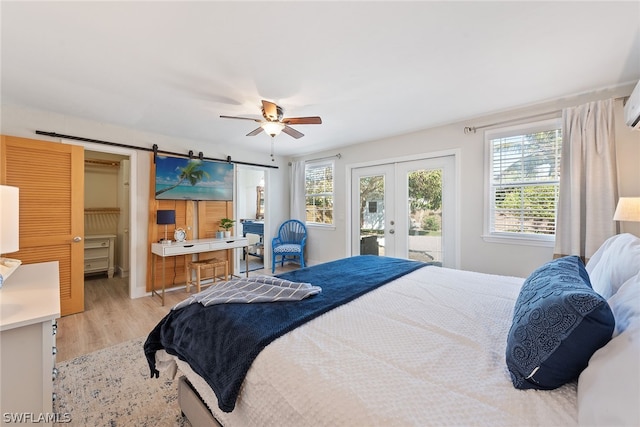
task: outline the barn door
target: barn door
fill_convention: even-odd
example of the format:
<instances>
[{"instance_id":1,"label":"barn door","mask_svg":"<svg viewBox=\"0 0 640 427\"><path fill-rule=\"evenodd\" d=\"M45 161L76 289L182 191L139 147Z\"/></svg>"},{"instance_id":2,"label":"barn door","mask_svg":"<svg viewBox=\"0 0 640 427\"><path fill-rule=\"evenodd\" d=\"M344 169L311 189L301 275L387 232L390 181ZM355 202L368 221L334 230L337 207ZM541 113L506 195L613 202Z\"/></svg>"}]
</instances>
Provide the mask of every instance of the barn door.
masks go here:
<instances>
[{"instance_id":1,"label":"barn door","mask_svg":"<svg viewBox=\"0 0 640 427\"><path fill-rule=\"evenodd\" d=\"M84 148L79 146L7 136L2 136L1 145L0 182L5 185L18 187L20 200L19 215L19 251L10 255L26 264L50 261L59 261L60 278L61 314L67 315L84 311L84 264L83 260L84 242Z\"/></svg>"}]
</instances>

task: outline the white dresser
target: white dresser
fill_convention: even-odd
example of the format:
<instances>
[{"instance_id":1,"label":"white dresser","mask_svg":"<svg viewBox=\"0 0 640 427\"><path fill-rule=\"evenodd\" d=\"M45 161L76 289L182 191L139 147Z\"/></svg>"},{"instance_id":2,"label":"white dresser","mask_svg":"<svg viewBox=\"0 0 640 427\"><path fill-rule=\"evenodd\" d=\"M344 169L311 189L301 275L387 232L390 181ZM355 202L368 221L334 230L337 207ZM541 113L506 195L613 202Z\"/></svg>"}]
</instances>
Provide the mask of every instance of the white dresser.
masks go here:
<instances>
[{"instance_id":1,"label":"white dresser","mask_svg":"<svg viewBox=\"0 0 640 427\"><path fill-rule=\"evenodd\" d=\"M117 235L107 234L105 235L89 235L85 236L84 255L84 270L85 274L103 272L107 272L109 278L113 278L114 272L115 240Z\"/></svg>"},{"instance_id":2,"label":"white dresser","mask_svg":"<svg viewBox=\"0 0 640 427\"><path fill-rule=\"evenodd\" d=\"M0 425L31 425L52 425L53 382L57 373L55 369L55 338L57 326L56 319L60 317L59 269L57 261L20 266L5 282L0 290L0 409L1 416ZM23 424L18 423L18 418L10 417L22 417Z\"/></svg>"}]
</instances>

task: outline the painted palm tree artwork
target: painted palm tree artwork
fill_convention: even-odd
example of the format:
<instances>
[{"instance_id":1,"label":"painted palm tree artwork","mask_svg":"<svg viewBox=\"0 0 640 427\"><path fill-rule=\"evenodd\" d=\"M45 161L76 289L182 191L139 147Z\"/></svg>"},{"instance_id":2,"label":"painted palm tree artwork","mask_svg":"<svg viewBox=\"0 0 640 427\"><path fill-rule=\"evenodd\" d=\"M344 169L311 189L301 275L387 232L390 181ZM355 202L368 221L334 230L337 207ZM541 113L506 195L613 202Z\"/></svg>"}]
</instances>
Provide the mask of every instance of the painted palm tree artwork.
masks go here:
<instances>
[{"instance_id":1,"label":"painted palm tree artwork","mask_svg":"<svg viewBox=\"0 0 640 427\"><path fill-rule=\"evenodd\" d=\"M156 156L155 199L160 200L200 200L227 201L233 199L233 164L228 163L166 156Z\"/></svg>"}]
</instances>

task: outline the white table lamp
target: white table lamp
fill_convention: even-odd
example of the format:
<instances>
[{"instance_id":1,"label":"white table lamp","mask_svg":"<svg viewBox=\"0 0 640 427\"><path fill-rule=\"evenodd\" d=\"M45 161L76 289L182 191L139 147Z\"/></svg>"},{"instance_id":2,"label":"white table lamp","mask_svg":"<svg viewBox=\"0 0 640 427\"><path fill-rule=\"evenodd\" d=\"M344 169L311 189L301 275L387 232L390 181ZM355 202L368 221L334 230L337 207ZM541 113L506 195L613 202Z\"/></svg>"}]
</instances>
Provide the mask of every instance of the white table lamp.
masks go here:
<instances>
[{"instance_id":1,"label":"white table lamp","mask_svg":"<svg viewBox=\"0 0 640 427\"><path fill-rule=\"evenodd\" d=\"M640 221L640 197L621 197L618 202L617 207L615 211L613 219L617 221Z\"/></svg>"},{"instance_id":2,"label":"white table lamp","mask_svg":"<svg viewBox=\"0 0 640 427\"><path fill-rule=\"evenodd\" d=\"M6 186L0 185L0 288L5 280L16 270L22 261L3 257L3 254L15 252L19 251L19 191L17 187Z\"/></svg>"}]
</instances>

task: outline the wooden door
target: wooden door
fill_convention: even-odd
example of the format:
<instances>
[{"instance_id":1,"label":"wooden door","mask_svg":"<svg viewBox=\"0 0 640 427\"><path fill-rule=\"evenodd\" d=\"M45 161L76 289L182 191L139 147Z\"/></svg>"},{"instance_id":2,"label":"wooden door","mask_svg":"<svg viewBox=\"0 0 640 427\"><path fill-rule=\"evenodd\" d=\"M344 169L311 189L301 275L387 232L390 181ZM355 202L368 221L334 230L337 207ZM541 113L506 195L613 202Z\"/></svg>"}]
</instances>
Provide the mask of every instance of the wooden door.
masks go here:
<instances>
[{"instance_id":1,"label":"wooden door","mask_svg":"<svg viewBox=\"0 0 640 427\"><path fill-rule=\"evenodd\" d=\"M79 146L7 136L2 136L0 148L0 183L18 187L20 204L19 211L19 252L11 254L12 258L20 259L24 264L52 261L59 261L60 280L61 314L67 315L84 311L84 263L83 258L84 216L83 212L84 196L84 148Z\"/></svg>"},{"instance_id":2,"label":"wooden door","mask_svg":"<svg viewBox=\"0 0 640 427\"><path fill-rule=\"evenodd\" d=\"M221 218L233 218L233 202L229 201L202 201L198 203L198 228L199 238L216 238L216 231L221 231L220 222ZM199 254L199 259L216 258L228 261L230 274L234 275L234 268L233 251L230 249L222 251L216 251Z\"/></svg>"}]
</instances>

